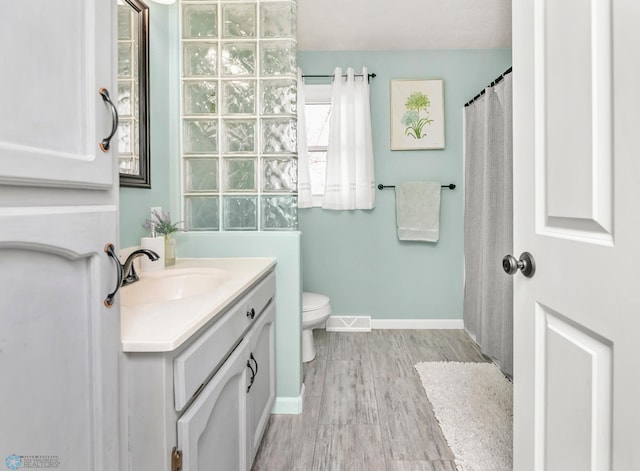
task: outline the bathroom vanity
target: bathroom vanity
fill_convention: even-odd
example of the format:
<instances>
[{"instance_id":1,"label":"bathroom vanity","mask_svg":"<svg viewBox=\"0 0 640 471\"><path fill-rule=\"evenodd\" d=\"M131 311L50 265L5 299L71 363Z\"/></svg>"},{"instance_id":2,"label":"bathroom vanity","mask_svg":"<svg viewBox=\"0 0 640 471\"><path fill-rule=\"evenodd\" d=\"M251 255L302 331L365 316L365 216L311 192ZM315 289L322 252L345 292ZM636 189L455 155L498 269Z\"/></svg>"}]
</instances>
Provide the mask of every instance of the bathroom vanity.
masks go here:
<instances>
[{"instance_id":1,"label":"bathroom vanity","mask_svg":"<svg viewBox=\"0 0 640 471\"><path fill-rule=\"evenodd\" d=\"M275 319L275 259L188 259L178 261L175 267L142 277L140 284L146 289L162 288L157 297L167 296L175 298L149 304L148 299L137 302L135 296L124 288L122 295L122 344L126 359L123 368L122 394L126 412L123 434L128 443L122 447L129 452L123 469L134 471L188 471L208 469L249 471L258 448L275 399L274 323ZM172 279L179 285L186 280L184 291L166 295ZM198 279L213 286L211 290L200 288Z\"/></svg>"}]
</instances>

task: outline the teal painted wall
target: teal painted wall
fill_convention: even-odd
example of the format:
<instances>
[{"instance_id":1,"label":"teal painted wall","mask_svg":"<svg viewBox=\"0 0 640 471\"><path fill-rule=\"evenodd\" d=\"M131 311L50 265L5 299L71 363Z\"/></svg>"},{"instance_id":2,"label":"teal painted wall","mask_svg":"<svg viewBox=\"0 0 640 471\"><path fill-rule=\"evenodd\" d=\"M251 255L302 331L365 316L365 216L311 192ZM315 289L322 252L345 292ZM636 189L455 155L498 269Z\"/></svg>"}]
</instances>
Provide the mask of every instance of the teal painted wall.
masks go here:
<instances>
[{"instance_id":1,"label":"teal painted wall","mask_svg":"<svg viewBox=\"0 0 640 471\"><path fill-rule=\"evenodd\" d=\"M150 126L151 172L151 189L120 188L120 247L139 245L141 237L147 235L142 223L149 217L150 208L159 206L166 210L170 209L171 194L170 161L170 142L171 134L169 104L171 70L172 63L169 59L170 41L169 29L171 8L148 1L149 10L150 64Z\"/></svg>"},{"instance_id":2,"label":"teal painted wall","mask_svg":"<svg viewBox=\"0 0 640 471\"><path fill-rule=\"evenodd\" d=\"M299 210L299 225L302 235L303 286L305 290L323 293L330 296L334 315L369 315L375 319L461 319L463 302L463 105L511 65L511 49L496 50L466 50L355 52L322 52L302 51L298 53L298 63L305 74L329 74L336 66L360 68L364 66L377 75L371 82L371 106L376 182L391 185L410 180L434 180L458 185L458 189L442 191L440 241L436 244L397 241L395 229L395 195L393 190L376 191L376 209L369 211L334 212L317 208ZM442 150L390 151L389 91L391 79L427 79L444 79L446 148Z\"/></svg>"}]
</instances>

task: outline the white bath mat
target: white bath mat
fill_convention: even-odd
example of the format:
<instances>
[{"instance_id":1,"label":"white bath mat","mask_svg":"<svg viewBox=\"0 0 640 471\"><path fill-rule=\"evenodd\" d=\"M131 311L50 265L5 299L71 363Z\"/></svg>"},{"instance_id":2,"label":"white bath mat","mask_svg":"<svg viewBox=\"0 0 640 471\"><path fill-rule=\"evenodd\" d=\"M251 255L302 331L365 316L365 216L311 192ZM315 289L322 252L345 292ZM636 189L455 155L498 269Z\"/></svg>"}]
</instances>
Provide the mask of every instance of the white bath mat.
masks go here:
<instances>
[{"instance_id":1,"label":"white bath mat","mask_svg":"<svg viewBox=\"0 0 640 471\"><path fill-rule=\"evenodd\" d=\"M435 416L454 455L457 469L461 471L512 471L512 425L513 421L512 402L512 385L495 365L489 363L423 362L415 365L429 400L433 407Z\"/></svg>"}]
</instances>

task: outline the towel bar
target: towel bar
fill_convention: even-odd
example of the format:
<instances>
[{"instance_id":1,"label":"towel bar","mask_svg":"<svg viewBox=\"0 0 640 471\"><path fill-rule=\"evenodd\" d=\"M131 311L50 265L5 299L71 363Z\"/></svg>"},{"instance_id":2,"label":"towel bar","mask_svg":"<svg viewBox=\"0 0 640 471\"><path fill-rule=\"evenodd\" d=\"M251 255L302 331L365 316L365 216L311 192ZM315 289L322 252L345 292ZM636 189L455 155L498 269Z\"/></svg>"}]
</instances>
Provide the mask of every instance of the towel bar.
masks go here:
<instances>
[{"instance_id":1,"label":"towel bar","mask_svg":"<svg viewBox=\"0 0 640 471\"><path fill-rule=\"evenodd\" d=\"M395 188L395 185L388 185L378 184L377 187L380 191L381 190L389 188ZM455 184L449 184L447 185L441 185L441 188L447 188L451 190L453 190L457 187L456 186Z\"/></svg>"}]
</instances>

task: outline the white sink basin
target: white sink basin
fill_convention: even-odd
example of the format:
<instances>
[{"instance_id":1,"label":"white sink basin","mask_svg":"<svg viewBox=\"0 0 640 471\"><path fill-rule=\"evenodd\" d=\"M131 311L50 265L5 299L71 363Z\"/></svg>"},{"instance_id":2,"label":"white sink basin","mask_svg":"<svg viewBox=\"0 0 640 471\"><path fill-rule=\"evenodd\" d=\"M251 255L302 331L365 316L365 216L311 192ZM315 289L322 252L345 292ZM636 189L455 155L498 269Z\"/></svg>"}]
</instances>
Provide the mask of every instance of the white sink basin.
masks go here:
<instances>
[{"instance_id":1,"label":"white sink basin","mask_svg":"<svg viewBox=\"0 0 640 471\"><path fill-rule=\"evenodd\" d=\"M121 289L121 305L130 307L151 304L163 303L213 292L229 279L228 273L224 270L212 268L201 269L177 269L151 273L142 275L140 280Z\"/></svg>"}]
</instances>

